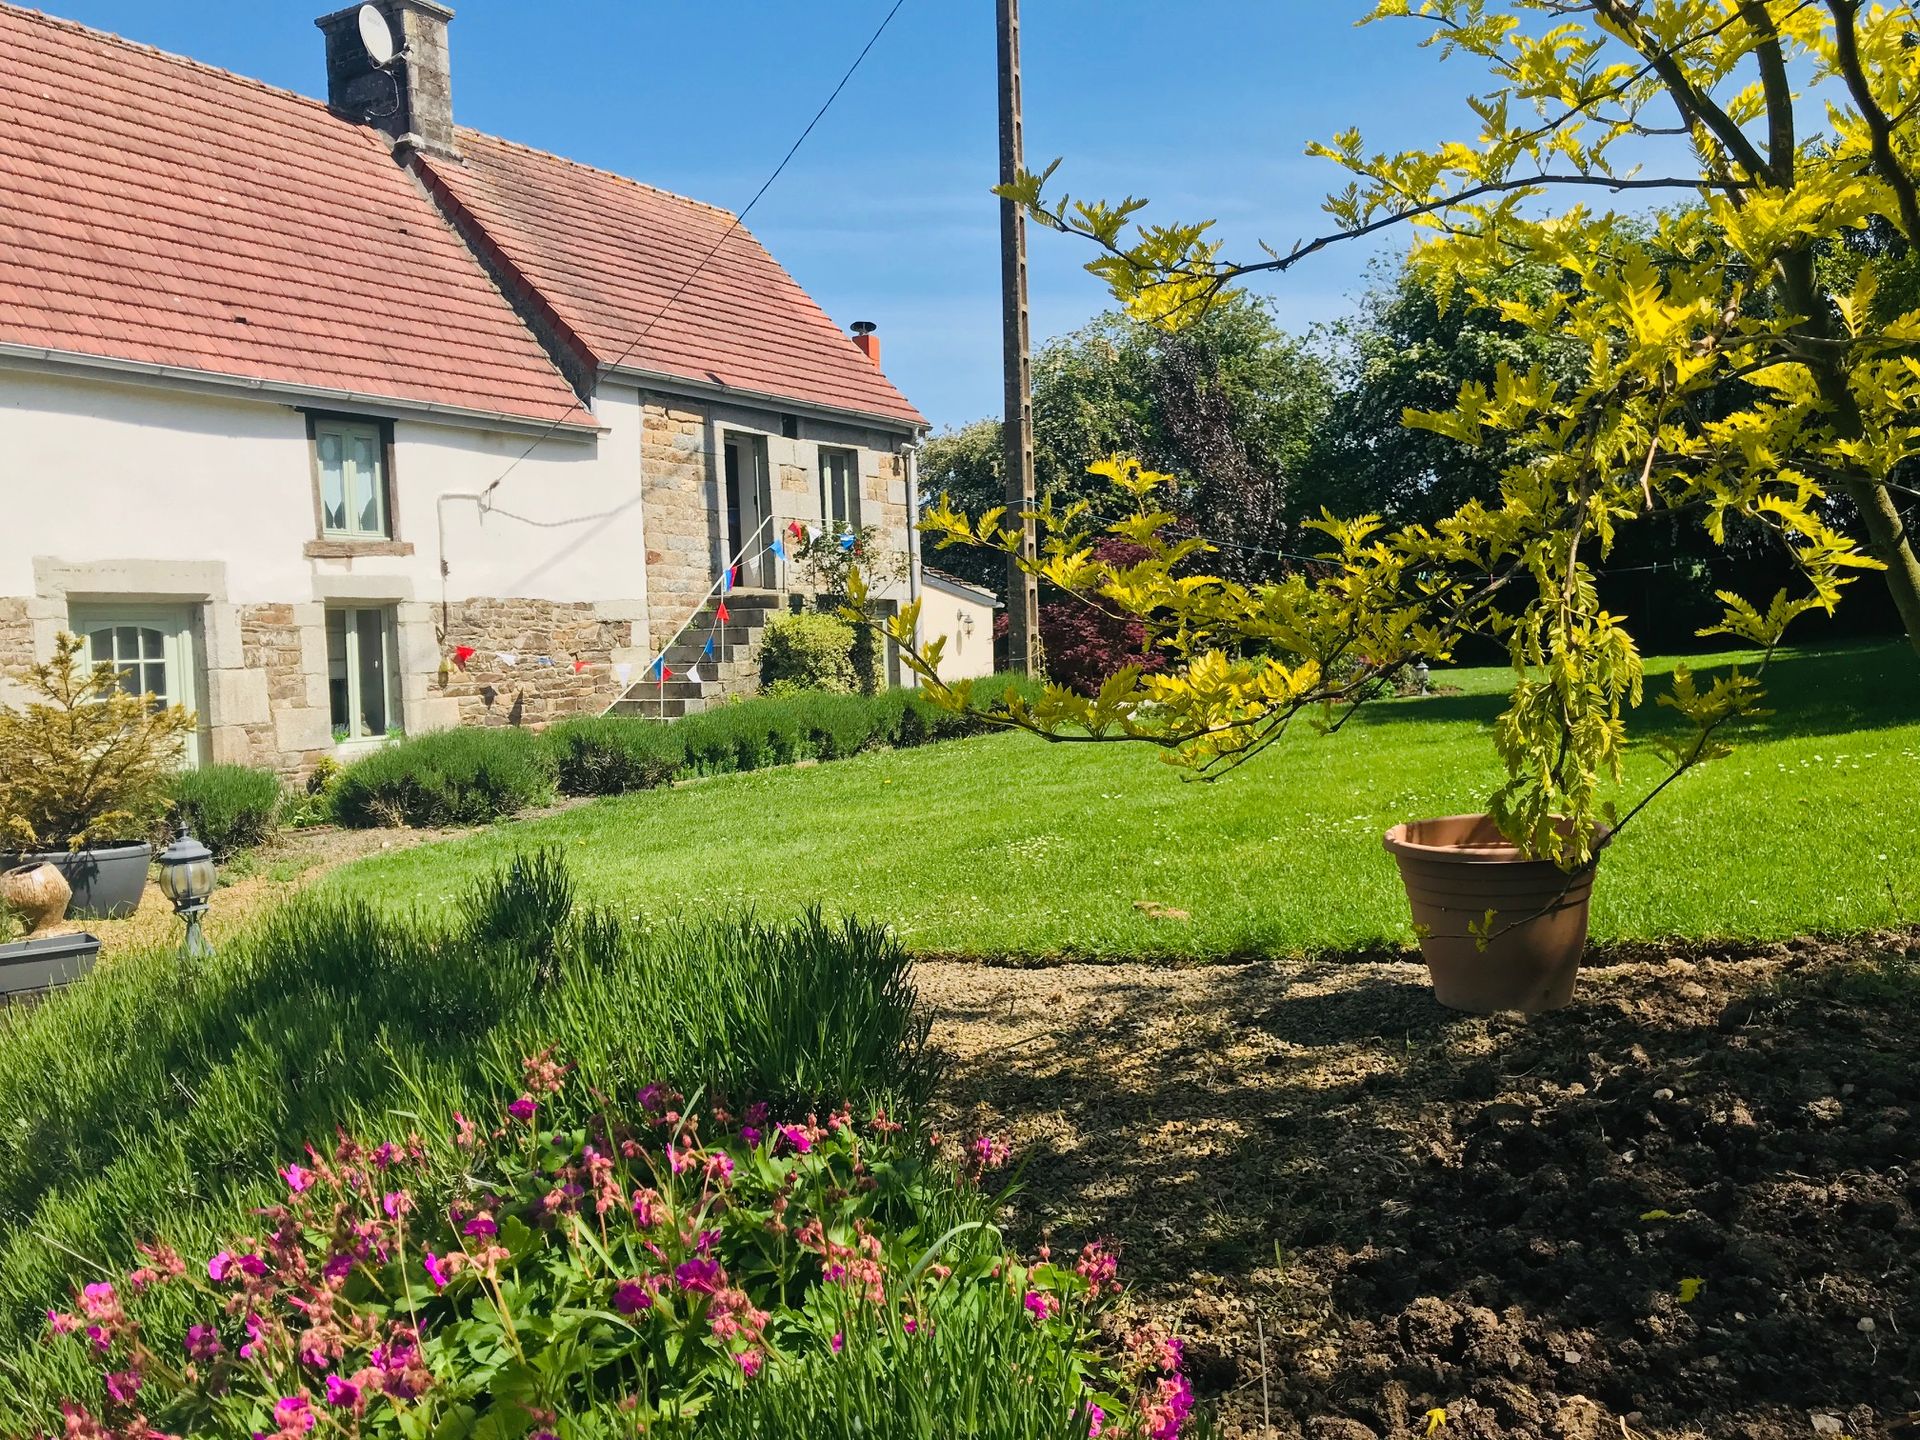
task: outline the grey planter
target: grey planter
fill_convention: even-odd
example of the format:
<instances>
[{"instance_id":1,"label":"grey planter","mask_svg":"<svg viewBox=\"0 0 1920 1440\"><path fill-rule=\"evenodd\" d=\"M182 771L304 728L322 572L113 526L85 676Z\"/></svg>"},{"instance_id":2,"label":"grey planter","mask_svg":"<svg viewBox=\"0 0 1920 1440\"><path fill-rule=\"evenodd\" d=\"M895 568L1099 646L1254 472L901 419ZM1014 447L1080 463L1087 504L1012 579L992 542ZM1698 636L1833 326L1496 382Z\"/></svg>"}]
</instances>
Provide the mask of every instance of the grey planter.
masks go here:
<instances>
[{"instance_id":1,"label":"grey planter","mask_svg":"<svg viewBox=\"0 0 1920 1440\"><path fill-rule=\"evenodd\" d=\"M72 982L92 969L102 942L92 934L76 933L43 937L0 945L0 997L32 994Z\"/></svg>"},{"instance_id":2,"label":"grey planter","mask_svg":"<svg viewBox=\"0 0 1920 1440\"><path fill-rule=\"evenodd\" d=\"M78 851L52 851L0 856L0 870L22 864L51 863L63 873L73 891L67 914L73 919L122 919L137 911L146 883L153 848L145 842L95 847Z\"/></svg>"}]
</instances>

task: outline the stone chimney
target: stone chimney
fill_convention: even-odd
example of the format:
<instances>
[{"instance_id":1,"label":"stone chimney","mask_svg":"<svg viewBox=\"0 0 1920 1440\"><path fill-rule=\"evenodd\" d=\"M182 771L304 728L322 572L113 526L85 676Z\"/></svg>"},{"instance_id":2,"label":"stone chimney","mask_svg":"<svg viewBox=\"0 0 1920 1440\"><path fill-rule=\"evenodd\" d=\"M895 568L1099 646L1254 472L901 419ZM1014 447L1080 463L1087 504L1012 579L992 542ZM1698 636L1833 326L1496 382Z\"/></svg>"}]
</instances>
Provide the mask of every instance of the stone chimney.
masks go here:
<instances>
[{"instance_id":1,"label":"stone chimney","mask_svg":"<svg viewBox=\"0 0 1920 1440\"><path fill-rule=\"evenodd\" d=\"M453 156L456 150L452 108L448 27L454 12L433 0L373 0L372 6L387 19L397 54L384 68L376 68L362 40L358 21L360 4L325 15L315 21L325 37L328 106L352 122L374 126L400 144L435 155Z\"/></svg>"},{"instance_id":2,"label":"stone chimney","mask_svg":"<svg viewBox=\"0 0 1920 1440\"><path fill-rule=\"evenodd\" d=\"M854 343L875 367L879 369L881 362L881 345L877 335L877 326L871 321L857 321L852 326Z\"/></svg>"}]
</instances>

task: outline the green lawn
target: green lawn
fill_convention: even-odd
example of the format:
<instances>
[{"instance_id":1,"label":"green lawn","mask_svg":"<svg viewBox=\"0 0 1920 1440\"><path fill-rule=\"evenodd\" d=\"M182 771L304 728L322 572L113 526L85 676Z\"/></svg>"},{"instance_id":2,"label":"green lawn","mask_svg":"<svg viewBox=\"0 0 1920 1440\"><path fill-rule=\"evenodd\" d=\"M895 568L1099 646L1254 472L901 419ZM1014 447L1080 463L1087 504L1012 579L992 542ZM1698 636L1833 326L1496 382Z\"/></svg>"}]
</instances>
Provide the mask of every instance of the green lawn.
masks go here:
<instances>
[{"instance_id":1,"label":"green lawn","mask_svg":"<svg viewBox=\"0 0 1920 1440\"><path fill-rule=\"evenodd\" d=\"M1216 784L1193 783L1142 746L1050 745L1025 735L999 735L809 767L732 776L588 805L564 814L354 864L329 880L390 904L441 907L512 851L541 844L565 847L584 894L635 914L702 914L745 905L778 914L812 903L890 921L913 949L986 955L1154 955L1204 957L1411 944L1405 900L1379 834L1398 820L1477 809L1498 779L1487 726L1501 707L1504 670L1438 674L1462 693L1376 704L1332 738L1302 728L1262 758ZM1593 905L1599 938L1774 937L1920 921L1920 665L1902 644L1784 652L1768 676L1775 716L1749 727L1733 757L1684 777L1634 824L1602 864ZM1621 800L1636 798L1660 773L1657 758L1638 749ZM1139 900L1189 911L1188 921L1146 918Z\"/></svg>"}]
</instances>

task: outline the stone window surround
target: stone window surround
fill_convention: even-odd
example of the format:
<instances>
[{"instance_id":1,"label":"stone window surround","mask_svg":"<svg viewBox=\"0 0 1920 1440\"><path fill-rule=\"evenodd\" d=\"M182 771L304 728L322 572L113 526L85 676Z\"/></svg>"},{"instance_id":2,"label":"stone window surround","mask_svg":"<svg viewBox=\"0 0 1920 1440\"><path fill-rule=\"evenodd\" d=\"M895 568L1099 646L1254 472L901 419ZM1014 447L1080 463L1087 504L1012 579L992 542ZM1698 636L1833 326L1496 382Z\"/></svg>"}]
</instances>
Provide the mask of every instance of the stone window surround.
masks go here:
<instances>
[{"instance_id":1,"label":"stone window surround","mask_svg":"<svg viewBox=\"0 0 1920 1440\"><path fill-rule=\"evenodd\" d=\"M203 681L200 720L211 738L210 761L247 761L245 752L229 747L225 737L245 726L270 726L278 733L278 749L289 753L332 747L324 625L327 605L350 602L382 605L393 609L401 675L401 724L411 733L458 724L458 702L434 693L440 658L439 636L430 605L416 600L410 577L361 574L314 576L310 602L294 604L295 621L301 632L302 669L310 681L307 707L280 710L270 702L267 673L248 665L242 635L243 606L228 601L226 562L137 559L70 562L51 557L34 557L34 595L27 604L36 659L51 657L59 634L70 627L71 603L159 603L196 607L197 660Z\"/></svg>"},{"instance_id":2,"label":"stone window surround","mask_svg":"<svg viewBox=\"0 0 1920 1440\"><path fill-rule=\"evenodd\" d=\"M414 554L414 546L401 538L401 519L395 475L395 425L392 418L315 408L302 408L306 429L316 538L305 543L303 554L310 559L340 559L360 557L399 557ZM373 427L380 434L382 482L388 534L385 538L354 538L328 534L325 529L316 422L333 421Z\"/></svg>"}]
</instances>

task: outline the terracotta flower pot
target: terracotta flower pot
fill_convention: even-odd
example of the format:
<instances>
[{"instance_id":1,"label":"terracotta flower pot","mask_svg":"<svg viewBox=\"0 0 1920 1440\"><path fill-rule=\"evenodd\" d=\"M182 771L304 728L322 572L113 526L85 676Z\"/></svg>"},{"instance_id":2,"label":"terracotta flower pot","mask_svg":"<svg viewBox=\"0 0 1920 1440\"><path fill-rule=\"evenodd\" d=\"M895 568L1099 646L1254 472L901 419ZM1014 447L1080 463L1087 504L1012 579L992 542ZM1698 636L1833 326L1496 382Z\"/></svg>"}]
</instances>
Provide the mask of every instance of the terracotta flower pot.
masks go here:
<instances>
[{"instance_id":1,"label":"terracotta flower pot","mask_svg":"<svg viewBox=\"0 0 1920 1440\"><path fill-rule=\"evenodd\" d=\"M1383 843L1398 862L1438 1001L1445 1006L1479 1014L1510 1010L1534 1013L1559 1008L1570 1002L1587 936L1593 866L1571 876L1550 861L1529 858L1503 838L1488 815L1462 815L1412 822L1392 827ZM1480 927L1491 910L1490 940L1483 945L1468 926Z\"/></svg>"},{"instance_id":2,"label":"terracotta flower pot","mask_svg":"<svg viewBox=\"0 0 1920 1440\"><path fill-rule=\"evenodd\" d=\"M72 893L71 887L60 870L51 863L36 861L14 867L0 874L0 904L13 911L25 926L28 935L37 935L65 918Z\"/></svg>"}]
</instances>

